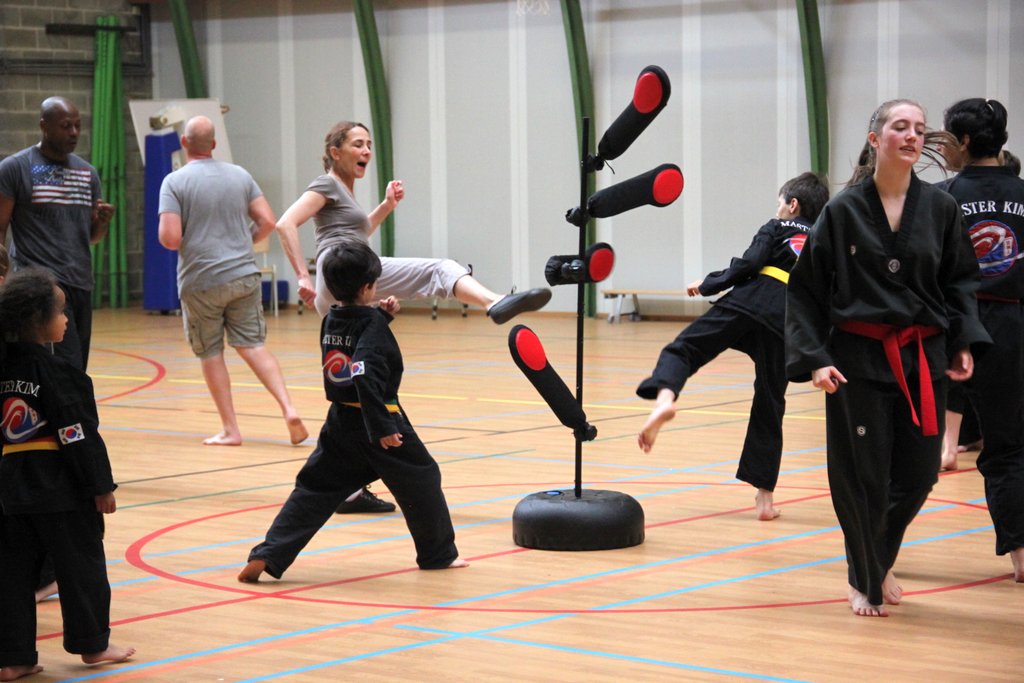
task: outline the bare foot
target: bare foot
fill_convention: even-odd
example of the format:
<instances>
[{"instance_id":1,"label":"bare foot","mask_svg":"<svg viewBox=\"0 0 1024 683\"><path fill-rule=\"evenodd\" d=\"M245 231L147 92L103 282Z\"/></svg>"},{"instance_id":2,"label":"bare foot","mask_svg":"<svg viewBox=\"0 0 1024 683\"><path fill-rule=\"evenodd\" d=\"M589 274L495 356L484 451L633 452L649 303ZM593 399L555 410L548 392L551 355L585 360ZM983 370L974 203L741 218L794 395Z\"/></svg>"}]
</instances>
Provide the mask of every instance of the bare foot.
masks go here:
<instances>
[{"instance_id":1,"label":"bare foot","mask_svg":"<svg viewBox=\"0 0 1024 683\"><path fill-rule=\"evenodd\" d=\"M1013 549L1010 554L1014 569L1014 578L1016 582L1024 583L1024 547Z\"/></svg>"},{"instance_id":2,"label":"bare foot","mask_svg":"<svg viewBox=\"0 0 1024 683\"><path fill-rule=\"evenodd\" d=\"M957 456L960 451L960 447L958 446L955 452L951 453L947 450L943 450L941 461L941 470L944 471L958 470L958 465Z\"/></svg>"},{"instance_id":3,"label":"bare foot","mask_svg":"<svg viewBox=\"0 0 1024 683\"><path fill-rule=\"evenodd\" d=\"M258 583L261 575L266 570L266 564L264 560L255 559L249 561L237 577L237 581L244 583Z\"/></svg>"},{"instance_id":4,"label":"bare foot","mask_svg":"<svg viewBox=\"0 0 1024 683\"><path fill-rule=\"evenodd\" d=\"M463 568L469 566L469 562L465 560L461 559L461 557L457 557L447 568Z\"/></svg>"},{"instance_id":5,"label":"bare foot","mask_svg":"<svg viewBox=\"0 0 1024 683\"><path fill-rule=\"evenodd\" d=\"M86 664L92 665L95 664L123 662L132 656L136 651L135 647L126 646L128 647L109 644L107 649L103 651L95 653L81 655L82 661Z\"/></svg>"},{"instance_id":6,"label":"bare foot","mask_svg":"<svg viewBox=\"0 0 1024 683\"><path fill-rule=\"evenodd\" d=\"M54 581L41 588L37 589L35 592L35 601L38 603L54 595L58 592L58 587L56 582Z\"/></svg>"},{"instance_id":7,"label":"bare foot","mask_svg":"<svg viewBox=\"0 0 1024 683\"><path fill-rule=\"evenodd\" d=\"M38 665L15 665L11 666L0 667L0 681L12 681L22 677L39 673L43 671L43 667Z\"/></svg>"},{"instance_id":8,"label":"bare foot","mask_svg":"<svg viewBox=\"0 0 1024 683\"><path fill-rule=\"evenodd\" d=\"M892 570L890 569L883 580L882 585L882 592L884 603L890 605L898 605L901 601L903 590Z\"/></svg>"},{"instance_id":9,"label":"bare foot","mask_svg":"<svg viewBox=\"0 0 1024 683\"><path fill-rule=\"evenodd\" d=\"M676 407L674 402L664 403L659 402L652 411L642 428L637 440L640 448L643 452L648 453L652 449L661 426L665 423L672 420L676 414Z\"/></svg>"},{"instance_id":10,"label":"bare foot","mask_svg":"<svg viewBox=\"0 0 1024 683\"><path fill-rule=\"evenodd\" d=\"M309 435L300 417L296 416L285 419L287 424L290 436L290 440L293 445L298 445L305 441Z\"/></svg>"},{"instance_id":11,"label":"bare foot","mask_svg":"<svg viewBox=\"0 0 1024 683\"><path fill-rule=\"evenodd\" d=\"M983 450L984 442L982 438L977 441L967 444L958 447L958 452L977 451Z\"/></svg>"},{"instance_id":12,"label":"bare foot","mask_svg":"<svg viewBox=\"0 0 1024 683\"><path fill-rule=\"evenodd\" d=\"M240 435L234 435L230 436L224 432L222 432L204 440L203 445L228 446L241 446L242 440Z\"/></svg>"},{"instance_id":13,"label":"bare foot","mask_svg":"<svg viewBox=\"0 0 1024 683\"><path fill-rule=\"evenodd\" d=\"M888 613L883 605L872 605L866 595L857 590L850 585L848 588L848 598L852 611L859 616L887 617Z\"/></svg>"},{"instance_id":14,"label":"bare foot","mask_svg":"<svg viewBox=\"0 0 1024 683\"><path fill-rule=\"evenodd\" d=\"M759 488L755 497L755 502L759 521L770 521L780 516L781 511L773 506L773 492Z\"/></svg>"}]
</instances>

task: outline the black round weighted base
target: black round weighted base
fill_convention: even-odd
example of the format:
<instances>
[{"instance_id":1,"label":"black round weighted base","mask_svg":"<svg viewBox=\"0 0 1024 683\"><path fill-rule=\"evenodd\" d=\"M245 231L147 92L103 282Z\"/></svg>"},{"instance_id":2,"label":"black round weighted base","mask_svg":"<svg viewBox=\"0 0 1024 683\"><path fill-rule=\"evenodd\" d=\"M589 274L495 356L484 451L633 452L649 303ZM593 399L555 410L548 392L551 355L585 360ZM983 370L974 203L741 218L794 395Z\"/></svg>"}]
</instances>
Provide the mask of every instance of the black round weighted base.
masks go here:
<instances>
[{"instance_id":1,"label":"black round weighted base","mask_svg":"<svg viewBox=\"0 0 1024 683\"><path fill-rule=\"evenodd\" d=\"M634 546L643 542L645 537L643 509L637 501L627 494L605 490L582 490L578 499L573 489L536 492L529 495L518 503L513 513L513 539L517 546L536 549L581 551L613 549Z\"/></svg>"}]
</instances>

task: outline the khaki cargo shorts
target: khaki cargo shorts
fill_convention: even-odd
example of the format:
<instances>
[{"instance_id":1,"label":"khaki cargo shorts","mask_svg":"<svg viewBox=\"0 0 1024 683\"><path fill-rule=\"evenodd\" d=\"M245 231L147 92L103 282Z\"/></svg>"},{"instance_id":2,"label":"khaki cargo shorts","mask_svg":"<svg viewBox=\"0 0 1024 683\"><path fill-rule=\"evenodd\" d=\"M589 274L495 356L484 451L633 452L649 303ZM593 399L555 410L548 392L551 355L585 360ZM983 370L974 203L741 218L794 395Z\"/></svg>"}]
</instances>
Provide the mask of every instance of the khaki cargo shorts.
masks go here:
<instances>
[{"instance_id":1,"label":"khaki cargo shorts","mask_svg":"<svg viewBox=\"0 0 1024 683\"><path fill-rule=\"evenodd\" d=\"M262 306L261 276L257 273L205 290L181 295L181 305L186 339L197 357L208 358L223 352L225 331L229 345L233 347L254 347L263 345L266 337L266 327Z\"/></svg>"}]
</instances>

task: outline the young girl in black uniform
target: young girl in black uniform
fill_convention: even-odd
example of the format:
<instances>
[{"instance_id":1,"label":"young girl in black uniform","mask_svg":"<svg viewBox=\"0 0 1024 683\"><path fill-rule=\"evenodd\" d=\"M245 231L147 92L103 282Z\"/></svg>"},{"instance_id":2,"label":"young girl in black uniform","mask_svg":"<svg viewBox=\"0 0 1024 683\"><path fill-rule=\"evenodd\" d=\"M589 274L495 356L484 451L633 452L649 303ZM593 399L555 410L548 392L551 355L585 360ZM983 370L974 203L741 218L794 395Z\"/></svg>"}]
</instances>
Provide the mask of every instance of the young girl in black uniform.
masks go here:
<instances>
[{"instance_id":1,"label":"young girl in black uniform","mask_svg":"<svg viewBox=\"0 0 1024 683\"><path fill-rule=\"evenodd\" d=\"M656 399L656 404L638 436L638 444L643 452L650 452L661 426L675 416L677 399L689 377L728 348L740 350L750 356L755 365L754 393L746 436L736 477L756 487L755 504L759 520L768 521L780 515L773 502L773 493L779 474L783 442L782 430L787 382L785 374L783 336L786 282L800 252L809 229L828 199L829 189L817 175L807 172L788 181L779 189L777 216L761 227L742 257L734 258L727 269L710 273L702 280L691 283L687 289L689 296L710 296L732 288L731 292L717 301L711 309L688 326L661 352L652 375L641 383L636 392L641 398Z\"/></svg>"},{"instance_id":2,"label":"young girl in black uniform","mask_svg":"<svg viewBox=\"0 0 1024 683\"><path fill-rule=\"evenodd\" d=\"M106 449L98 430L98 418L91 380L84 372L51 354L43 344L60 343L67 325L63 292L48 271L30 267L9 277L0 290L0 328L8 343L0 345L0 437L3 452L0 462L0 558L0 681L12 680L41 671L36 650L36 585L43 555L52 558L59 587L64 629L64 648L89 664L124 661L136 650L109 643L110 589L106 574L102 515L115 512L114 484Z\"/></svg>"},{"instance_id":3,"label":"young girl in black uniform","mask_svg":"<svg viewBox=\"0 0 1024 683\"><path fill-rule=\"evenodd\" d=\"M1007 138L1007 111L999 101L974 98L956 102L945 112L944 128L957 139L968 163L957 176L939 185L958 200L977 256L982 278L977 294L980 319L994 342L977 355L974 375L963 387L979 418L984 444L976 463L985 480L986 498L995 529L997 555L1011 555L1015 581L1024 582L1024 383L1024 272L1022 244L1024 237L1024 181L1010 168L1000 164L1000 151Z\"/></svg>"},{"instance_id":4,"label":"young girl in black uniform","mask_svg":"<svg viewBox=\"0 0 1024 683\"><path fill-rule=\"evenodd\" d=\"M849 581L848 598L855 615L887 616L886 604L898 604L903 593L892 571L906 529L923 504L938 476L945 397L944 374L955 380L966 380L974 370L970 344L990 341L976 316L977 263L954 198L917 178L913 168L935 135L927 132L923 108L908 99L881 104L872 117L860 163L846 190L829 201L815 225L788 283L786 324L787 372L792 381L808 381L826 392L827 464L833 504L845 537Z\"/></svg>"},{"instance_id":5,"label":"young girl in black uniform","mask_svg":"<svg viewBox=\"0 0 1024 683\"><path fill-rule=\"evenodd\" d=\"M298 474L295 487L267 532L265 541L251 549L247 564L237 577L240 582L257 582L263 571L279 579L348 494L379 478L385 483L402 510L417 551L416 562L421 569L463 568L469 564L458 557L453 526L442 489L440 469L414 430L397 400L403 369L402 353L388 325L399 306L395 297L377 300L376 283L381 271L380 259L365 242L351 241L331 247L321 260L321 274L333 297L344 305L332 305L321 325L321 342L325 392L331 405L315 449Z\"/></svg>"}]
</instances>

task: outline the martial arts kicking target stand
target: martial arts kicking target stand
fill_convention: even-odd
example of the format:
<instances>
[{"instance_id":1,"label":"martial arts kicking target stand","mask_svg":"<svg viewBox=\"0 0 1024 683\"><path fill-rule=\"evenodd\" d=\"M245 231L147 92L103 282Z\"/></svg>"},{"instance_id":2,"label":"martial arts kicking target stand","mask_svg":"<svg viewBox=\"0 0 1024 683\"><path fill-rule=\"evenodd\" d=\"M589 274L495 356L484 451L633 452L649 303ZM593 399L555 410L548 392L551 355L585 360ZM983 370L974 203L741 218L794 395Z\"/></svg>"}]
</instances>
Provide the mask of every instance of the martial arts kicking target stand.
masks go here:
<instances>
[{"instance_id":1,"label":"martial arts kicking target stand","mask_svg":"<svg viewBox=\"0 0 1024 683\"><path fill-rule=\"evenodd\" d=\"M605 242L586 247L586 225L591 217L609 217L644 204L667 206L682 193L683 179L680 169L669 163L586 197L587 175L622 153L664 107L670 92L667 75L657 66L649 66L640 73L631 103L602 137L596 157L589 154L589 118L582 119L580 205L567 212L566 220L579 228L578 255L551 256L544 271L549 285L577 284L576 399L549 363L538 335L524 325L516 325L509 333L509 350L517 365L542 396L563 425L572 429L575 439L575 487L570 490L551 490L532 493L518 503L513 513L513 541L521 547L549 550L600 550L630 547L644 542L644 510L634 498L621 492L582 488L582 443L596 438L597 428L588 423L583 407L583 345L585 284L603 281L614 268L614 250Z\"/></svg>"}]
</instances>

